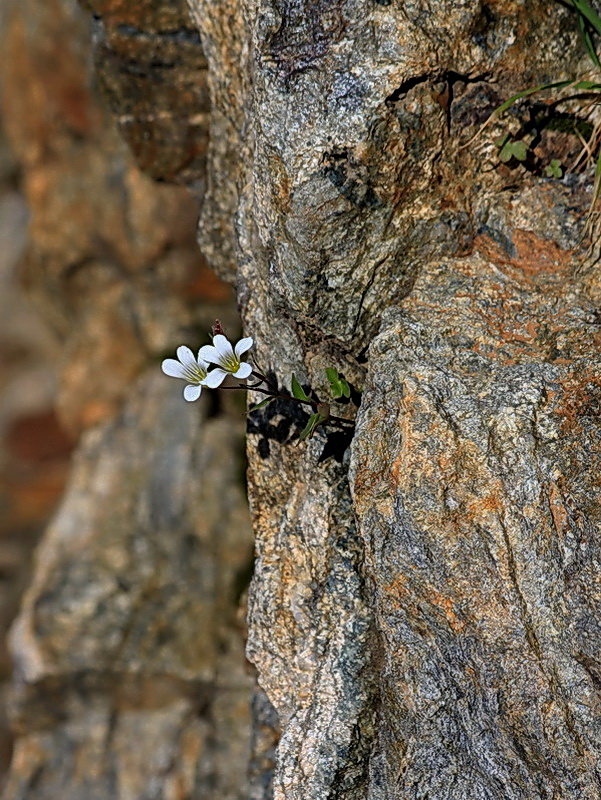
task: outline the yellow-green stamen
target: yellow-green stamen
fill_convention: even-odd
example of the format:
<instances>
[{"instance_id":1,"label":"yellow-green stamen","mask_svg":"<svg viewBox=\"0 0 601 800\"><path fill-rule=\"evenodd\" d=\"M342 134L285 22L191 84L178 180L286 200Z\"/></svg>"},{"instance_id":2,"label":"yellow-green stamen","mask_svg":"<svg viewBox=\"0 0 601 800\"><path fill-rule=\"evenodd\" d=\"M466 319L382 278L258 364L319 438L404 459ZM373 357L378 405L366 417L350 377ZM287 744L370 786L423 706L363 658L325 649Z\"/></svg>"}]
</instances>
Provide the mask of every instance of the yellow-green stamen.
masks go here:
<instances>
[{"instance_id":1,"label":"yellow-green stamen","mask_svg":"<svg viewBox=\"0 0 601 800\"><path fill-rule=\"evenodd\" d=\"M233 373L237 372L240 366L240 361L235 358L236 357L227 356L223 357L222 364L223 368L227 371Z\"/></svg>"},{"instance_id":2,"label":"yellow-green stamen","mask_svg":"<svg viewBox=\"0 0 601 800\"><path fill-rule=\"evenodd\" d=\"M202 381L206 378L207 372L198 366L184 365L184 371L185 379L190 383L196 385L200 385Z\"/></svg>"}]
</instances>

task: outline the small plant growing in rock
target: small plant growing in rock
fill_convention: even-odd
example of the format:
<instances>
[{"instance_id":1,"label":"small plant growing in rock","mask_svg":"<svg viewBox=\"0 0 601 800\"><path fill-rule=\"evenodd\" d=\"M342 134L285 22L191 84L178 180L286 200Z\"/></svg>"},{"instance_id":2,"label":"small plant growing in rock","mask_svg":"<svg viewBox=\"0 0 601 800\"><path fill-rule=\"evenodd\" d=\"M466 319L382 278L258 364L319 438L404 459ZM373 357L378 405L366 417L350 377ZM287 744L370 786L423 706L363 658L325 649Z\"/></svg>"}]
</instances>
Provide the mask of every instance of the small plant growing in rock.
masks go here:
<instances>
[{"instance_id":1,"label":"small plant growing in rock","mask_svg":"<svg viewBox=\"0 0 601 800\"><path fill-rule=\"evenodd\" d=\"M586 96L593 98L593 106L598 106L601 101L601 62L596 51L596 41L601 35L601 18L587 0L556 0L563 5L568 5L574 11L584 46L591 63L591 70L575 79L558 80L526 88L512 96L496 108L469 144L480 134L485 127L521 100L545 92L561 93L555 104ZM582 142L585 159L596 160L593 195L589 217L593 213L601 196L601 123L596 122L590 135L586 141L575 127L574 132ZM499 150L499 160L506 164L513 161L525 163L531 153L531 144L521 138L514 138L507 132L495 142ZM544 167L543 173L546 177L561 178L565 171L559 159L552 159L550 163ZM582 161L582 153L576 161Z\"/></svg>"},{"instance_id":2,"label":"small plant growing in rock","mask_svg":"<svg viewBox=\"0 0 601 800\"><path fill-rule=\"evenodd\" d=\"M528 144L522 140L512 140L508 134L503 134L495 143L499 149L499 160L503 163L507 163L514 159L521 162L526 161L528 150Z\"/></svg>"},{"instance_id":3,"label":"small plant growing in rock","mask_svg":"<svg viewBox=\"0 0 601 800\"><path fill-rule=\"evenodd\" d=\"M250 407L249 413L264 407L275 400L285 400L292 404L299 404L311 409L308 421L298 438L302 441L311 437L319 426L328 425L350 432L354 426L353 420L331 414L331 401L347 402L351 396L351 386L334 368L328 367L325 372L329 387L330 398L322 400L312 388L304 389L293 373L290 382L290 392L281 390L274 378L262 371L251 356L253 364L243 360L243 356L251 349L254 343L251 337L242 338L234 346L227 338L220 323L216 321L212 333L212 345L205 345L200 348L196 357L189 347L182 345L176 349L177 359L169 358L162 361L162 371L168 376L184 380L186 384L183 393L184 399L189 402L198 401L203 390L221 388L230 390L253 391L266 396L264 400ZM239 383L222 385L227 378L234 378ZM249 383L240 383L251 379Z\"/></svg>"},{"instance_id":4,"label":"small plant growing in rock","mask_svg":"<svg viewBox=\"0 0 601 800\"><path fill-rule=\"evenodd\" d=\"M545 167L545 173L546 177L560 179L563 175L563 168L560 159L552 159L550 163Z\"/></svg>"}]
</instances>

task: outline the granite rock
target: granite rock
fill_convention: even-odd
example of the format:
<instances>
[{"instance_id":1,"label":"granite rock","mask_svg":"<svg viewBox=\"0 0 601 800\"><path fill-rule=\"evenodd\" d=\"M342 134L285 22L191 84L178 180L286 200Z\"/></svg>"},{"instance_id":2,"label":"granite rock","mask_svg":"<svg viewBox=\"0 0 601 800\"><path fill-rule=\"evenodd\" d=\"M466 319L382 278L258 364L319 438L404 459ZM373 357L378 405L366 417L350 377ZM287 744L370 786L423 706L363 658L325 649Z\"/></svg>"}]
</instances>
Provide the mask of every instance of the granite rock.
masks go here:
<instances>
[{"instance_id":1,"label":"granite rock","mask_svg":"<svg viewBox=\"0 0 601 800\"><path fill-rule=\"evenodd\" d=\"M241 612L253 557L243 479L243 410L226 398L193 406L184 403L180 385L160 373L160 359L183 341L200 345L217 315L234 331L237 323L230 289L209 270L195 243L198 200L185 187L166 184L166 178L203 187L203 109L191 120L185 102L202 105L204 62L196 34L175 6L144 19L149 31L136 30L136 16L118 17L126 4L97 4L95 23L74 1L54 0L48 3L5 2L1 10L3 122L22 186L14 187L11 207L2 206L2 238L14 287L2 296L1 356L16 342L0 383L0 456L6 448L22 464L42 459L46 493L41 504L33 484L14 489L21 473L13 468L6 488L2 460L2 533L22 531L23 513L33 528L17 553L21 573L29 571L29 551L55 506L67 475L64 426L76 447L66 493L41 542L12 639L15 672L10 711L14 736L12 765L2 795L7 798L242 798L246 795L250 739L250 702L255 682L242 653L245 628ZM155 116L130 120L139 142L166 137L165 146L136 151L136 140L126 147L95 90L90 37L103 26L107 38L97 41L98 52L118 49L101 80L109 83L126 63L128 80L105 87L130 96L132 116L161 98L174 102ZM170 90L149 99L147 90L166 67L153 63L176 53L190 68L178 101ZM30 214L24 257L20 257L25 214L21 189ZM12 510L19 501L22 514L3 515L6 497ZM4 627L15 608L14 596L5 607ZM23 314L23 285L34 304ZM29 352L36 337L44 339L34 359ZM130 151L151 174L142 173Z\"/></svg>"},{"instance_id":2,"label":"granite rock","mask_svg":"<svg viewBox=\"0 0 601 800\"><path fill-rule=\"evenodd\" d=\"M206 407L183 406L180 390L154 371L138 380L121 415L87 433L78 448L66 494L37 552L34 576L11 634L16 669L12 713L18 734L5 798L140 798L242 798L250 744L248 737L252 676L245 670L240 626L235 607L239 581L251 556L248 522L239 462L221 457L224 451L236 452L241 433L228 419L206 419Z\"/></svg>"},{"instance_id":3,"label":"granite rock","mask_svg":"<svg viewBox=\"0 0 601 800\"><path fill-rule=\"evenodd\" d=\"M571 175L563 182L546 180L541 164L500 164L495 139L509 127L518 131L532 109L527 102L475 137L493 109L521 88L581 71L586 63L569 10L537 2L344 2L308 4L298 0L265 0L220 4L189 0L207 56L216 130L226 132L221 111L227 106L229 141L211 146L205 218L234 220L238 251L238 289L246 330L256 338L259 362L285 387L292 372L323 392L325 366L335 366L363 393L353 442L350 484L348 451L332 459L326 432L304 445L293 444L302 422L282 406L254 420L249 438L249 488L257 547L257 565L250 598L248 653L284 727L273 782L276 800L415 798L593 797L599 788L594 769L600 746L595 737L597 662L591 661L590 643L599 639L594 624L594 473L575 479L576 466L598 444L584 397L594 397L597 270L582 273L584 220L591 195L590 177ZM576 413L575 443L553 432ZM200 242L211 262L221 264L201 222ZM352 404L338 410L352 418Z\"/></svg>"},{"instance_id":4,"label":"granite rock","mask_svg":"<svg viewBox=\"0 0 601 800\"><path fill-rule=\"evenodd\" d=\"M545 178L539 154L525 164L500 165L495 139L508 128L519 131L533 115L528 101L474 139L493 109L519 89L582 71L585 61L575 21L567 8L533 0L357 2L308 3L303 0L246 0L242 3L187 0L207 60L211 110L206 187L198 240L210 264L224 276L237 270L237 291L245 328L255 339L257 359L285 387L292 373L323 392L325 366L335 366L363 394L351 450L322 430L307 444L296 443L304 418L283 403L253 416L248 440L250 497L258 560L250 594L248 652L266 696L255 703L256 755L271 752L276 717L283 727L270 786L271 755L252 787L253 796L283 800L341 800L511 798L574 800L599 796L597 574L599 529L594 466L599 453L596 408L599 378L596 338L599 268L579 269L584 261L584 220L591 195L590 176L571 174L562 182ZM336 410L352 419L358 409L354 402ZM119 14L135 13L136 3L119 3ZM113 57L100 50L101 70Z\"/></svg>"}]
</instances>

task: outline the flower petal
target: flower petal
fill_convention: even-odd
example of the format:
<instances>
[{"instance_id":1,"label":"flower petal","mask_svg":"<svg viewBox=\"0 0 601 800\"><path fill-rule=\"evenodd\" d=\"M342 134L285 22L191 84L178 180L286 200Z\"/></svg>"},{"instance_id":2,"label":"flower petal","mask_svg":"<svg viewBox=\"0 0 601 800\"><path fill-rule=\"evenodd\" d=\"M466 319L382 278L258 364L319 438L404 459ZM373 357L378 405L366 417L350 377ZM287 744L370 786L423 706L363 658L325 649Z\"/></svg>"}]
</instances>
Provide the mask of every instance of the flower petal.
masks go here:
<instances>
[{"instance_id":1,"label":"flower petal","mask_svg":"<svg viewBox=\"0 0 601 800\"><path fill-rule=\"evenodd\" d=\"M177 348L177 356L180 362L185 366L190 366L195 367L197 363L193 353L189 347L183 345Z\"/></svg>"},{"instance_id":2,"label":"flower petal","mask_svg":"<svg viewBox=\"0 0 601 800\"><path fill-rule=\"evenodd\" d=\"M221 385L223 381L228 374L225 370L217 368L208 373L208 374L204 381L204 385L210 388L216 388Z\"/></svg>"},{"instance_id":3,"label":"flower petal","mask_svg":"<svg viewBox=\"0 0 601 800\"><path fill-rule=\"evenodd\" d=\"M240 364L239 369L233 375L233 377L241 379L245 379L249 377L252 371L251 365L245 362Z\"/></svg>"},{"instance_id":4,"label":"flower petal","mask_svg":"<svg viewBox=\"0 0 601 800\"><path fill-rule=\"evenodd\" d=\"M210 362L209 362L202 357L201 352L199 349L197 360L198 365L203 371L207 372L209 368L210 364Z\"/></svg>"},{"instance_id":5,"label":"flower petal","mask_svg":"<svg viewBox=\"0 0 601 800\"><path fill-rule=\"evenodd\" d=\"M239 359L241 355L249 350L253 345L253 340L250 336L239 340L235 347L235 356Z\"/></svg>"},{"instance_id":6,"label":"flower petal","mask_svg":"<svg viewBox=\"0 0 601 800\"><path fill-rule=\"evenodd\" d=\"M172 358L163 360L161 367L163 373L171 377L180 378L185 378L184 369L183 365L178 361Z\"/></svg>"},{"instance_id":7,"label":"flower petal","mask_svg":"<svg viewBox=\"0 0 601 800\"><path fill-rule=\"evenodd\" d=\"M202 386L198 385L189 385L185 387L183 394L186 401L192 402L196 400L200 397L202 390Z\"/></svg>"},{"instance_id":8,"label":"flower petal","mask_svg":"<svg viewBox=\"0 0 601 800\"><path fill-rule=\"evenodd\" d=\"M198 362L199 364L201 359L209 363L220 363L220 355L216 348L210 345L206 345L201 347L198 353Z\"/></svg>"},{"instance_id":9,"label":"flower petal","mask_svg":"<svg viewBox=\"0 0 601 800\"><path fill-rule=\"evenodd\" d=\"M227 338L222 334L218 334L213 337L213 345L220 355L221 359L226 358L230 359L234 357L234 352L231 344Z\"/></svg>"}]
</instances>

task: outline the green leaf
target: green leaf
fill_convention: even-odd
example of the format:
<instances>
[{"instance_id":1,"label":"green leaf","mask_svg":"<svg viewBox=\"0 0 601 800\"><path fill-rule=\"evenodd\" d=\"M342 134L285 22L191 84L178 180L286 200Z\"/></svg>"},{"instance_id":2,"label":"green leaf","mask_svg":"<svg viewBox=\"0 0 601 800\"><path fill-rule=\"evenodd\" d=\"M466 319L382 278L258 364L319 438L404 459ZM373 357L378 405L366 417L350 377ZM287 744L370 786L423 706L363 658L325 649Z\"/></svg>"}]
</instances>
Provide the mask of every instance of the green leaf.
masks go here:
<instances>
[{"instance_id":1,"label":"green leaf","mask_svg":"<svg viewBox=\"0 0 601 800\"><path fill-rule=\"evenodd\" d=\"M512 153L513 157L520 161L526 160L527 156L528 147L525 142L520 140L512 143Z\"/></svg>"},{"instance_id":2,"label":"green leaf","mask_svg":"<svg viewBox=\"0 0 601 800\"><path fill-rule=\"evenodd\" d=\"M587 24L587 19L582 12L577 9L575 5L578 21L578 26L586 49L592 62L597 68L601 68L601 63L597 55L592 35Z\"/></svg>"},{"instance_id":3,"label":"green leaf","mask_svg":"<svg viewBox=\"0 0 601 800\"><path fill-rule=\"evenodd\" d=\"M248 408L248 413L251 413L262 408L267 406L271 402L276 398L268 397L262 401Z\"/></svg>"},{"instance_id":4,"label":"green leaf","mask_svg":"<svg viewBox=\"0 0 601 800\"><path fill-rule=\"evenodd\" d=\"M509 141L504 144L499 154L499 158L503 163L507 163L513 158L519 161L525 161L527 157L528 146L524 141L519 140L517 141Z\"/></svg>"},{"instance_id":5,"label":"green leaf","mask_svg":"<svg viewBox=\"0 0 601 800\"><path fill-rule=\"evenodd\" d=\"M316 428L323 419L319 413L313 413L309 418L307 424L299 436L299 441L304 441L312 436Z\"/></svg>"},{"instance_id":6,"label":"green leaf","mask_svg":"<svg viewBox=\"0 0 601 800\"><path fill-rule=\"evenodd\" d=\"M553 159L545 168L545 174L547 177L562 178L563 172L561 161L557 159Z\"/></svg>"},{"instance_id":7,"label":"green leaf","mask_svg":"<svg viewBox=\"0 0 601 800\"><path fill-rule=\"evenodd\" d=\"M519 100L539 92L556 88L562 88L569 85L573 82L569 80L562 80L564 81L553 82L545 84L541 84L521 91L511 97L495 109L490 117L494 117L499 115L510 108Z\"/></svg>"},{"instance_id":8,"label":"green leaf","mask_svg":"<svg viewBox=\"0 0 601 800\"><path fill-rule=\"evenodd\" d=\"M469 147L495 119L499 117L502 113L510 108L519 100L543 91L571 86L576 89L585 88L599 90L599 85L589 81L583 81L575 83L570 80L563 80L561 81L551 82L528 88L517 93L501 104L490 114L488 118L470 139L460 148L463 149ZM573 2L579 2L579 0L573 0ZM583 84L589 84L588 88Z\"/></svg>"},{"instance_id":9,"label":"green leaf","mask_svg":"<svg viewBox=\"0 0 601 800\"><path fill-rule=\"evenodd\" d=\"M578 13L590 23L598 35L601 35L601 18L589 4L586 0L571 0L573 6L577 9Z\"/></svg>"},{"instance_id":10,"label":"green leaf","mask_svg":"<svg viewBox=\"0 0 601 800\"><path fill-rule=\"evenodd\" d=\"M334 399L338 399L343 396L343 390L342 385L339 380L330 384L330 393Z\"/></svg>"},{"instance_id":11,"label":"green leaf","mask_svg":"<svg viewBox=\"0 0 601 800\"><path fill-rule=\"evenodd\" d=\"M577 90L582 89L588 91L597 91L601 90L601 84L597 81L581 80L573 83L572 88L577 89Z\"/></svg>"},{"instance_id":12,"label":"green leaf","mask_svg":"<svg viewBox=\"0 0 601 800\"><path fill-rule=\"evenodd\" d=\"M335 368L326 368L325 372L329 382L330 393L334 399L339 399L342 397L350 397L350 388L347 382L339 374Z\"/></svg>"},{"instance_id":13,"label":"green leaf","mask_svg":"<svg viewBox=\"0 0 601 800\"><path fill-rule=\"evenodd\" d=\"M501 148L499 155L499 159L502 163L506 163L512 159L511 143L508 143Z\"/></svg>"},{"instance_id":14,"label":"green leaf","mask_svg":"<svg viewBox=\"0 0 601 800\"><path fill-rule=\"evenodd\" d=\"M306 402L311 400L306 394L297 379L293 373L291 380L291 387L292 393L295 398Z\"/></svg>"}]
</instances>

